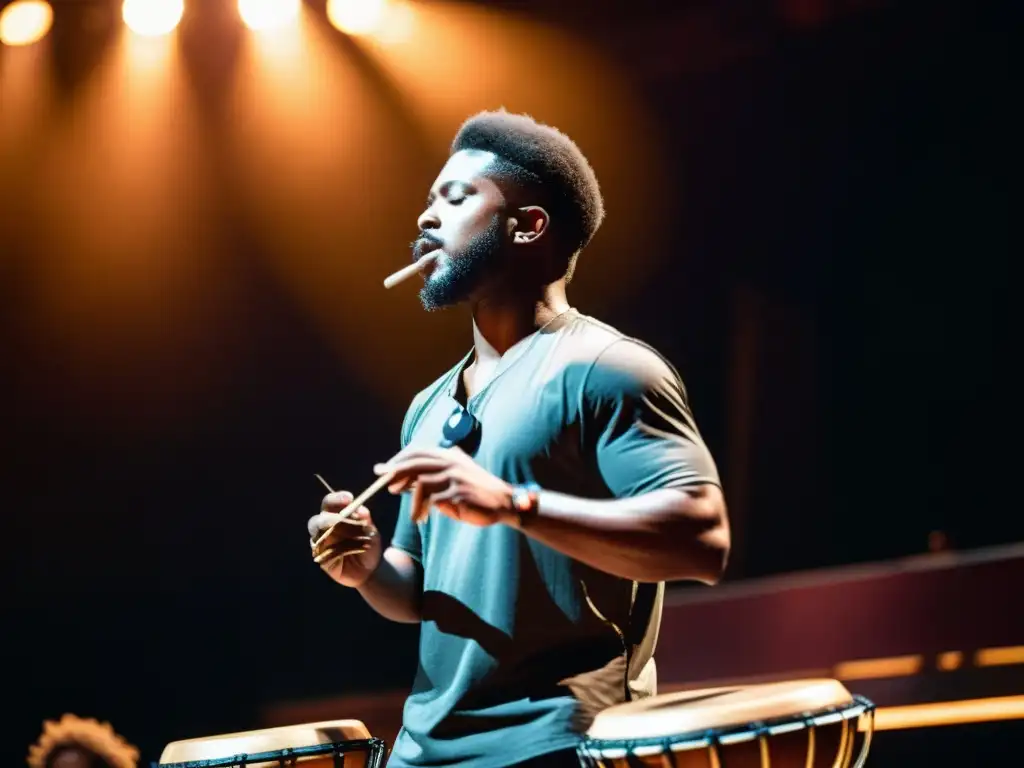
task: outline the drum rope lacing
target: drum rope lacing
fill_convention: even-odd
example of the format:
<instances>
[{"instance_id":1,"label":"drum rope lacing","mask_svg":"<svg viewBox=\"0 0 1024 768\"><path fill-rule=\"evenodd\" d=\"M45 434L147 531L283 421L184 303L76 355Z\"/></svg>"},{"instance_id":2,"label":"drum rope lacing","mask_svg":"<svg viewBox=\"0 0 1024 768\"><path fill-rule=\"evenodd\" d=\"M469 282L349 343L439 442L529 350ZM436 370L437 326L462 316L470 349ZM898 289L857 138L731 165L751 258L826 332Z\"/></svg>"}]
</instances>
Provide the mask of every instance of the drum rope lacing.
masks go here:
<instances>
[{"instance_id":1,"label":"drum rope lacing","mask_svg":"<svg viewBox=\"0 0 1024 768\"><path fill-rule=\"evenodd\" d=\"M150 763L151 768L244 768L251 763L277 763L280 768L284 768L287 759L294 768L300 758L333 753L335 768L343 768L345 753L364 752L369 753L366 768L382 768L385 746L384 740L372 737L367 739L352 740L256 753L241 753L227 757L208 760L198 760L163 764L154 761Z\"/></svg>"},{"instance_id":2,"label":"drum rope lacing","mask_svg":"<svg viewBox=\"0 0 1024 768\"><path fill-rule=\"evenodd\" d=\"M863 765L869 750L873 731L875 704L861 695L853 695L852 702L794 715L757 721L716 730L712 729L668 736L658 736L633 739L604 739L585 737L578 751L587 768L600 768L606 759L625 759L630 768L644 768L645 764L637 749L666 759L671 768L677 768L675 752L704 748L709 750L711 768L720 768L719 748L728 744L759 740L763 766L770 766L767 737L777 733L804 728L810 729L812 750L814 728L843 719L844 729L839 765L849 765L848 759L852 758L853 738L845 733L850 720L864 716L869 722L857 761L852 765L858 768Z\"/></svg>"}]
</instances>

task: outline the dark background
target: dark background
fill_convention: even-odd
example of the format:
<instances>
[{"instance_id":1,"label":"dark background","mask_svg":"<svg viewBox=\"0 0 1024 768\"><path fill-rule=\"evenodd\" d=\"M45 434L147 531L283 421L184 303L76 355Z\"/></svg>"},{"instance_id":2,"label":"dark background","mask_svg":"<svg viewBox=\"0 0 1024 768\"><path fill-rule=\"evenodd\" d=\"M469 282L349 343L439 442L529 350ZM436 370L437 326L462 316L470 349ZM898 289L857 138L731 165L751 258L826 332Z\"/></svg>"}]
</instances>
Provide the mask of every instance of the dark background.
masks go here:
<instances>
[{"instance_id":1,"label":"dark background","mask_svg":"<svg viewBox=\"0 0 1024 768\"><path fill-rule=\"evenodd\" d=\"M1009 487L1015 401L997 377L997 363L1013 354L1006 328L1011 298L1010 164L1018 139L1010 118L1020 94L1010 81L1008 39L1020 16L1013 4L937 2L761 4L681 4L671 13L640 2L625 22L621 11L583 12L575 4L507 3L597 40L623 67L671 140L663 161L681 202L660 248L664 256L628 302L603 302L584 255L579 266L586 302L571 294L578 307L654 344L681 368L700 424L725 478L738 534L729 580L925 552L930 531L943 530L957 549L1021 539L1019 510ZM323 496L313 471L353 487L369 479L369 465L394 451L403 412L350 370L375 363L339 357L256 259L259 239L240 224L231 243L236 303L225 310L240 327L227 398L158 432L122 428L61 387L62 370L18 308L24 285L16 268L0 273L0 399L6 456L3 467L4 654L9 706L2 732L5 758L19 762L47 719L67 711L108 720L154 760L168 740L253 727L261 703L407 685L414 669L416 630L382 622L354 596L335 588L310 564L303 524ZM439 355L429 370L410 370L398 385L410 397L451 362ZM158 384L118 375L118 360L103 360L112 394ZM386 535L396 504L382 498L373 507ZM7 268L27 246L9 237L2 247ZM164 375L203 378L186 361Z\"/></svg>"}]
</instances>

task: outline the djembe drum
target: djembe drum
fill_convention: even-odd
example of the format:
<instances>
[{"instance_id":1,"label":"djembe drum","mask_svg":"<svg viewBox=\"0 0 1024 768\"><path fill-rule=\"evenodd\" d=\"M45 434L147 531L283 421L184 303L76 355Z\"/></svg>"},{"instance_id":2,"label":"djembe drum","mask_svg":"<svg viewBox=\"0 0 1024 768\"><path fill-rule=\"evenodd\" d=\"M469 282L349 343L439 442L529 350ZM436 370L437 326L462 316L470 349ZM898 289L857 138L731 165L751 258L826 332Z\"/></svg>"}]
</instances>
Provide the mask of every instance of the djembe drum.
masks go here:
<instances>
[{"instance_id":1,"label":"djembe drum","mask_svg":"<svg viewBox=\"0 0 1024 768\"><path fill-rule=\"evenodd\" d=\"M758 685L716 688L661 695L612 707L599 713L576 751L584 768L791 768L860 768L867 758L874 726L874 704L863 697L852 695L839 681L828 679L813 679Z\"/></svg>"},{"instance_id":2,"label":"djembe drum","mask_svg":"<svg viewBox=\"0 0 1024 768\"><path fill-rule=\"evenodd\" d=\"M371 737L363 723L357 720L339 720L272 728L178 741L167 744L159 761L160 768L302 768L382 768L386 747L382 740Z\"/></svg>"}]
</instances>

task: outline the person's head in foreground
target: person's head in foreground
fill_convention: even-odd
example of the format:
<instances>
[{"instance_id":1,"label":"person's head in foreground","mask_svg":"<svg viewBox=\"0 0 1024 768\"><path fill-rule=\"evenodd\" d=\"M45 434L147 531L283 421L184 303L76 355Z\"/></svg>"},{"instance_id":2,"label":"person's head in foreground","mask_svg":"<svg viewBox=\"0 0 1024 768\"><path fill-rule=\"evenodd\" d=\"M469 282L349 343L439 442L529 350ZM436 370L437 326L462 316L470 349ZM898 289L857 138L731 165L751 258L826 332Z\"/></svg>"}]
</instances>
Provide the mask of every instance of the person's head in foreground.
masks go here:
<instances>
[{"instance_id":1,"label":"person's head in foreground","mask_svg":"<svg viewBox=\"0 0 1024 768\"><path fill-rule=\"evenodd\" d=\"M480 113L467 120L455 135L449 158L431 188L425 209L418 220L420 235L413 245L414 261L435 250L435 260L425 271L425 282L419 297L429 311L467 301L496 301L534 295L541 289L556 283L563 285L571 279L578 254L590 241L604 218L604 202L594 171L575 143L561 132L528 116L501 111Z\"/></svg>"},{"instance_id":2,"label":"person's head in foreground","mask_svg":"<svg viewBox=\"0 0 1024 768\"><path fill-rule=\"evenodd\" d=\"M85 719L66 713L59 721L45 721L43 732L37 742L31 746L27 762L30 768L136 768L139 757L138 750L116 734L110 725L93 719Z\"/></svg>"}]
</instances>

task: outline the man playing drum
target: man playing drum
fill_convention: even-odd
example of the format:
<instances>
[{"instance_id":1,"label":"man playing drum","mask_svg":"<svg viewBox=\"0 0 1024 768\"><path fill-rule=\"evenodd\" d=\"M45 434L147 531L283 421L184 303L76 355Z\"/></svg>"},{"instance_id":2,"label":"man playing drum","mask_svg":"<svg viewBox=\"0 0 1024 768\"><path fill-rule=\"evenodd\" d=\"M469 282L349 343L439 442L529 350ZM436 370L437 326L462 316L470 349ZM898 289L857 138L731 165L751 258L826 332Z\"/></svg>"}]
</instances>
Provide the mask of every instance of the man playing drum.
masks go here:
<instances>
[{"instance_id":1,"label":"man playing drum","mask_svg":"<svg viewBox=\"0 0 1024 768\"><path fill-rule=\"evenodd\" d=\"M714 461L701 439L680 376L654 349L570 307L565 290L580 254L604 219L603 202L595 174L577 146L562 133L525 116L499 112L476 114L461 127L421 215L412 257L425 281L419 297L427 311L466 302L472 311L473 346L466 356L414 398L404 420L400 453L374 469L401 498L400 515L391 545L385 548L365 506L346 518L338 514L354 499L348 492L330 493L308 525L322 568L340 585L356 589L374 610L393 621L421 623L419 668L390 759L390 766L577 766L576 745L597 712L609 706L655 694L654 653L665 581L682 579L715 584L725 568L730 542L726 509Z\"/></svg>"}]
</instances>

